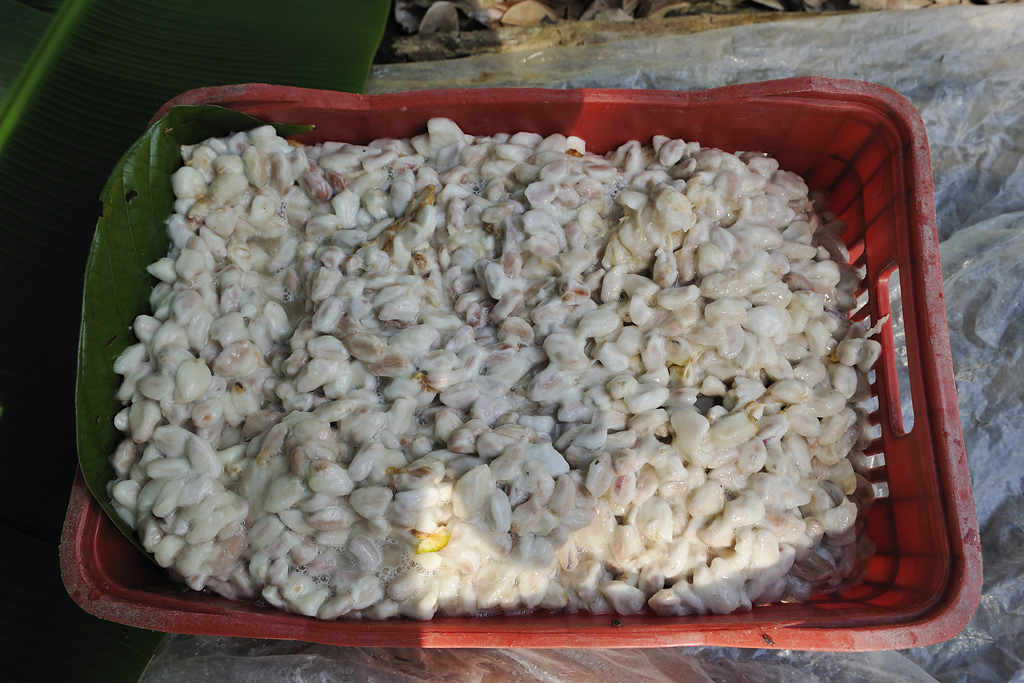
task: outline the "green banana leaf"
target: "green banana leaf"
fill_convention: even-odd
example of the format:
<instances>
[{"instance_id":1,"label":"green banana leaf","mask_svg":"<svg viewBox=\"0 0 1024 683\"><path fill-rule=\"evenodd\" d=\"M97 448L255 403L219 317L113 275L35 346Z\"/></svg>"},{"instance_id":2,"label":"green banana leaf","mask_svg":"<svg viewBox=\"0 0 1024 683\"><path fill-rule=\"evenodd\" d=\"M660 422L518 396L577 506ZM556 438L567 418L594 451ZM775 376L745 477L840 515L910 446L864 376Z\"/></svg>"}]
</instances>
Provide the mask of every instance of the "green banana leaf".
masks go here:
<instances>
[{"instance_id":1,"label":"green banana leaf","mask_svg":"<svg viewBox=\"0 0 1024 683\"><path fill-rule=\"evenodd\" d=\"M57 561L58 550L55 544L39 540L0 524L0 545L16 554L19 560L0 563L0 580L4 585L18 588L0 592L0 610L5 628L0 644L4 680L41 682L96 681L115 683L140 680L164 637L162 633L130 628L97 619L79 608L64 590Z\"/></svg>"},{"instance_id":2,"label":"green banana leaf","mask_svg":"<svg viewBox=\"0 0 1024 683\"><path fill-rule=\"evenodd\" d=\"M134 532L111 508L105 486L115 477L108 458L122 436L113 426L114 415L122 407L114 395L121 379L113 370L114 361L134 340L129 332L136 316L149 312L149 292L156 281L145 268L168 252L169 242L165 225L173 210L174 199L169 178L181 165L180 146L258 126L263 122L237 112L210 105L174 107L131 146L112 173L102 194L102 209L86 265L76 393L77 429L79 464L91 492L115 523L138 546ZM275 125L280 135L286 136L310 130L311 126Z\"/></svg>"},{"instance_id":3,"label":"green banana leaf","mask_svg":"<svg viewBox=\"0 0 1024 683\"><path fill-rule=\"evenodd\" d=\"M53 19L54 11L48 11L11 0L0 0L0 26L17 26L19 30L0 41L0 102L4 101L17 79L23 67L29 60Z\"/></svg>"},{"instance_id":4,"label":"green banana leaf","mask_svg":"<svg viewBox=\"0 0 1024 683\"><path fill-rule=\"evenodd\" d=\"M0 520L37 537L57 542L75 466L74 381L84 268L99 210L99 196L112 169L162 104L179 93L195 87L245 82L260 82L360 92L363 88L390 7L386 0L313 0L286 7L277 0L250 0L246 4L185 0L167 3L152 0L66 0L0 106L0 230L3 236L0 275L4 301L0 324L0 401L6 409L0 432ZM23 29L19 24L0 26L0 45L15 39Z\"/></svg>"},{"instance_id":5,"label":"green banana leaf","mask_svg":"<svg viewBox=\"0 0 1024 683\"><path fill-rule=\"evenodd\" d=\"M0 523L16 532L3 540L9 554L56 569L57 547L76 465L76 351L83 308L83 275L101 206L98 199L112 170L163 103L185 90L205 86L255 82L362 92L388 16L388 0L313 0L287 5L277 0L219 3L204 0L24 0L0 0L0 255L0 403L5 407L0 426ZM0 609L6 658L30 657L37 663L32 680L139 680L160 636L98 620L71 605L75 619L55 616L44 632L49 648L65 651L68 657L35 657L40 633L23 627L23 617L16 610ZM66 596L59 582L33 582L13 581L45 610L48 600ZM134 666L108 666L121 655ZM101 377L89 390L111 385L108 377ZM99 651L112 653L111 657L88 656ZM64 638L80 647L65 647Z\"/></svg>"}]
</instances>

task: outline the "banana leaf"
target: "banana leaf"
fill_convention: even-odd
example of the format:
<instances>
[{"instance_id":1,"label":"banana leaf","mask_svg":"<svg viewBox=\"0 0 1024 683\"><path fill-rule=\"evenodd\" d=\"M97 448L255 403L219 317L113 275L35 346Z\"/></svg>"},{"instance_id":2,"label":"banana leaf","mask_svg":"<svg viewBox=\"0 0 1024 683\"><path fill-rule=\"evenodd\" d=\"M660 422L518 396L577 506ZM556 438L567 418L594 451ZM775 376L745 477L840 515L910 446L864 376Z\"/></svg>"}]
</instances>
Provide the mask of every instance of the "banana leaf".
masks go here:
<instances>
[{"instance_id":1,"label":"banana leaf","mask_svg":"<svg viewBox=\"0 0 1024 683\"><path fill-rule=\"evenodd\" d=\"M4 548L17 553L18 561L0 562L0 580L6 586L18 588L0 592L0 609L5 627L0 643L0 658L4 663L4 680L37 682L100 681L115 683L138 680L149 664L164 637L162 633L125 627L119 624L99 620L80 609L65 592L56 559L59 552L56 545L19 532L0 524L0 541Z\"/></svg>"},{"instance_id":2,"label":"banana leaf","mask_svg":"<svg viewBox=\"0 0 1024 683\"><path fill-rule=\"evenodd\" d=\"M113 426L114 415L122 407L114 396L121 379L113 371L114 360L134 341L130 332L135 316L149 312L149 292L156 281L145 269L150 264L167 253L169 244L165 221L173 212L174 199L169 176L181 165L180 146L193 144L213 136L224 136L262 124L259 120L234 111L210 105L174 107L131 146L112 173L102 194L102 209L86 265L76 391L77 428L79 464L91 492L115 523L138 546L134 533L111 507L105 486L115 477L108 458L122 436ZM282 137L309 130L310 126L274 125Z\"/></svg>"},{"instance_id":3,"label":"banana leaf","mask_svg":"<svg viewBox=\"0 0 1024 683\"><path fill-rule=\"evenodd\" d=\"M0 403L5 407L0 424L0 523L16 533L3 541L10 555L57 568L56 549L76 465L76 351L83 308L83 274L101 207L99 199L111 170L164 102L186 90L203 86L258 82L358 92L362 91L390 9L388 0L315 0L287 5L276 0L223 3L195 0L160 2L153 0L0 0L0 269L3 303L0 318ZM79 664L89 675L64 675L76 669L53 658L38 660L34 680L138 680L155 646L154 634L97 620L70 605L80 621L53 624L45 635L47 646L85 657ZM21 617L5 607L0 616L10 657L29 656L39 634L22 627ZM58 582L14 581L45 609L48 599L67 596ZM144 653L131 659L135 665L118 669L90 652L119 652L110 643ZM82 647L65 649L64 637ZM41 552L35 540L43 542L53 552ZM150 282L140 279L135 283L141 292Z\"/></svg>"},{"instance_id":4,"label":"banana leaf","mask_svg":"<svg viewBox=\"0 0 1024 683\"><path fill-rule=\"evenodd\" d=\"M187 0L169 3L152 0L66 0L0 106L0 215L3 309L0 319L0 400L6 411L0 429L0 520L42 539L57 542L75 466L74 384L83 273L100 206L98 200L108 175L163 102L194 87L246 82L261 82L358 92L362 90L390 7L386 0L312 0L287 7L277 0L251 0L245 4ZM0 45L38 25L0 25Z\"/></svg>"},{"instance_id":5,"label":"banana leaf","mask_svg":"<svg viewBox=\"0 0 1024 683\"><path fill-rule=\"evenodd\" d=\"M0 26L16 26L20 29L0 42L0 104L6 99L23 67L29 60L53 19L54 11L48 11L10 0L0 0Z\"/></svg>"}]
</instances>

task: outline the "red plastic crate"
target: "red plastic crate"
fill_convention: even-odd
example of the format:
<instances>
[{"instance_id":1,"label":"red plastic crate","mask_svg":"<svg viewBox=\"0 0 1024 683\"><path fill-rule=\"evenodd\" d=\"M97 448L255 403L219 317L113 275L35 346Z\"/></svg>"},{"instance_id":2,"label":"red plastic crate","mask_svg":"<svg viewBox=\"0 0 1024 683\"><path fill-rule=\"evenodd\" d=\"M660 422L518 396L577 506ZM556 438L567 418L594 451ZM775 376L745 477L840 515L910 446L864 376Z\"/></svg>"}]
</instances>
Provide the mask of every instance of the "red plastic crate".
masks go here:
<instances>
[{"instance_id":1,"label":"red plastic crate","mask_svg":"<svg viewBox=\"0 0 1024 683\"><path fill-rule=\"evenodd\" d=\"M881 335L883 353L875 372L877 439L869 451L879 464L868 477L883 494L868 517L867 533L879 545L862 585L844 595L726 615L675 617L554 614L469 618L437 618L429 622L321 621L193 591L183 591L123 537L92 497L79 474L73 488L60 550L64 580L71 597L93 615L138 627L177 633L287 639L356 646L486 647L650 647L698 645L845 651L905 648L932 644L953 637L969 622L979 603L982 579L980 542L957 406L943 297L929 152L923 123L915 109L897 93L876 84L834 79L801 78L693 92L511 89L457 90L366 96L263 85L241 85L189 91L167 104L157 116L174 104L218 104L269 121L318 125L300 141L345 140L362 144L380 136L405 137L423 132L427 118L447 115L471 134L528 131L579 135L591 151L603 152L631 138L647 142L657 133L731 151L756 150L776 156L782 167L803 175L812 189L830 192L832 209L850 224L845 237L855 264L866 266L866 304L854 315L877 320L889 313L889 276L899 268L914 425L905 431L902 424L892 328L887 324Z\"/></svg>"}]
</instances>

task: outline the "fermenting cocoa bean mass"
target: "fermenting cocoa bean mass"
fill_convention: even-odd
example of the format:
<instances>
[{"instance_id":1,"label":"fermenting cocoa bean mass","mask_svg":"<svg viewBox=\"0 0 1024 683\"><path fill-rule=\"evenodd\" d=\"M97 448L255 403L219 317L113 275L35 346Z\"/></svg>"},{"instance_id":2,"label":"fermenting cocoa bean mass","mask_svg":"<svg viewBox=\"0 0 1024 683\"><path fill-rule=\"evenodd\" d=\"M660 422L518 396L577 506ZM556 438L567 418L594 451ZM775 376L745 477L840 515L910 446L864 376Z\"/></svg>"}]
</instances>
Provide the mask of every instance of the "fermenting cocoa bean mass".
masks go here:
<instances>
[{"instance_id":1,"label":"fermenting cocoa bean mass","mask_svg":"<svg viewBox=\"0 0 1024 683\"><path fill-rule=\"evenodd\" d=\"M872 327L849 320L862 274L850 268L837 217L817 209L803 180L761 153L733 154L659 136L595 156L579 138L527 133L470 136L448 119L432 119L425 133L408 140L293 145L266 126L181 149L184 165L172 178L176 212L168 221L171 252L148 269L159 280L151 295L152 313L135 320L136 343L118 359L121 443L114 454L113 504L161 566L192 587L324 619L475 615L541 609L603 613L720 614L777 601L800 601L857 581L874 544L861 534L872 488L854 469L867 443L867 373L881 352Z\"/></svg>"}]
</instances>

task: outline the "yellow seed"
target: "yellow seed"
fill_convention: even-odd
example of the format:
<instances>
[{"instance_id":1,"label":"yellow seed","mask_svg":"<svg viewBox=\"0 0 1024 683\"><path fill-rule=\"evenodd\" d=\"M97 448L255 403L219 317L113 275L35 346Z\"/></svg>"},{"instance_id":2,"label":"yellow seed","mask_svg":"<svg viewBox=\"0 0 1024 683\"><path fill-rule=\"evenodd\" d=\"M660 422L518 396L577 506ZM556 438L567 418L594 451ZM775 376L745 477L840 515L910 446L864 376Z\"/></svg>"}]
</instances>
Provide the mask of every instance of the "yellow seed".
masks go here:
<instances>
[{"instance_id":1,"label":"yellow seed","mask_svg":"<svg viewBox=\"0 0 1024 683\"><path fill-rule=\"evenodd\" d=\"M436 552L446 547L450 539L450 535L446 528L442 528L430 534L424 534L421 532L414 532L415 535L421 539L417 546L416 554L421 554L429 552Z\"/></svg>"},{"instance_id":2,"label":"yellow seed","mask_svg":"<svg viewBox=\"0 0 1024 683\"><path fill-rule=\"evenodd\" d=\"M429 392L439 393L439 390L429 385L429 378L426 373L420 372L418 371L412 375L412 379L418 381L423 389Z\"/></svg>"}]
</instances>

